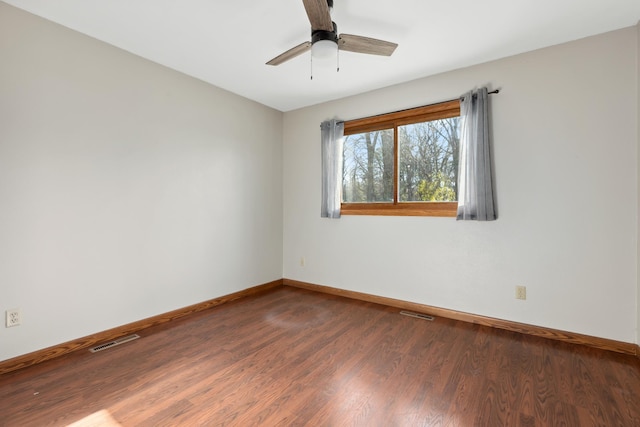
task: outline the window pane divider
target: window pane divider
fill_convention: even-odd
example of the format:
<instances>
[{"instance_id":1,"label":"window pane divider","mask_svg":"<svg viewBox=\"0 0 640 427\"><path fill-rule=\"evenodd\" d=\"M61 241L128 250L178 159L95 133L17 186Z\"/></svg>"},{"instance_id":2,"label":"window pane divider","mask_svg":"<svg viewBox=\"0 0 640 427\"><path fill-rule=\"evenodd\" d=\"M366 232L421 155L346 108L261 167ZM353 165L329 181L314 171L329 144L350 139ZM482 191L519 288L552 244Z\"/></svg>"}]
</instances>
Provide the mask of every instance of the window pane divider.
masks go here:
<instances>
[{"instance_id":1,"label":"window pane divider","mask_svg":"<svg viewBox=\"0 0 640 427\"><path fill-rule=\"evenodd\" d=\"M394 126L394 165L393 188L393 199L394 205L397 205L399 200L399 155L398 132L398 126Z\"/></svg>"}]
</instances>

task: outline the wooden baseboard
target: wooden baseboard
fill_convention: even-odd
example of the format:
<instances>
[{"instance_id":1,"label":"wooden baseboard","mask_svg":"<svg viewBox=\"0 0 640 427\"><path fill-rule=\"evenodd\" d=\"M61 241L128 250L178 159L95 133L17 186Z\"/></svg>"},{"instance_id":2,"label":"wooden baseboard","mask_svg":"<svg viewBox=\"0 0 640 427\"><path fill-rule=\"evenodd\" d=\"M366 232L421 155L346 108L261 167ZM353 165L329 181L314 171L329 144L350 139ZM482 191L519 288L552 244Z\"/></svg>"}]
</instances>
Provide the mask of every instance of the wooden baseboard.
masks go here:
<instances>
[{"instance_id":1,"label":"wooden baseboard","mask_svg":"<svg viewBox=\"0 0 640 427\"><path fill-rule=\"evenodd\" d=\"M217 298L138 321L74 340L0 362L0 375L52 359L78 350L87 348L108 341L140 331L147 328L165 323L238 299L259 293L282 285L284 281L281 279L253 287Z\"/></svg>"},{"instance_id":2,"label":"wooden baseboard","mask_svg":"<svg viewBox=\"0 0 640 427\"><path fill-rule=\"evenodd\" d=\"M284 285L330 294L363 301L370 302L445 318L453 319L496 328L577 344L588 346L615 352L640 356L640 346L634 344L570 332L504 320L431 306L368 294L335 288L287 279L283 279Z\"/></svg>"},{"instance_id":3,"label":"wooden baseboard","mask_svg":"<svg viewBox=\"0 0 640 427\"><path fill-rule=\"evenodd\" d=\"M300 288L393 307L476 324L588 346L610 351L640 356L640 345L547 328L498 319L379 296L287 279L281 279L260 285L217 298L138 321L74 340L0 362L0 375L43 362L76 351L140 331L147 328L165 323L235 300L266 291L282 285Z\"/></svg>"}]
</instances>

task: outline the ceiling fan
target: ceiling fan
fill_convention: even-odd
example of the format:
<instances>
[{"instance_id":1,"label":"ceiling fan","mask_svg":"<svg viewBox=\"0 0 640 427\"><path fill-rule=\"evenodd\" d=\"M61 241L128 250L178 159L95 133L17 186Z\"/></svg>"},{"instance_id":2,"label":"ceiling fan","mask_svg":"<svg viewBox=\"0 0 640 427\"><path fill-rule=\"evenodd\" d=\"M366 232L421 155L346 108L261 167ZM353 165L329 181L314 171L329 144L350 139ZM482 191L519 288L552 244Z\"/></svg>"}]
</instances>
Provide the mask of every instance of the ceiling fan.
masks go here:
<instances>
[{"instance_id":1,"label":"ceiling fan","mask_svg":"<svg viewBox=\"0 0 640 427\"><path fill-rule=\"evenodd\" d=\"M311 42L307 41L286 51L267 62L266 65L279 65L307 51L312 50L312 56L327 56L326 52L334 52L338 50L386 56L390 56L398 45L391 42L361 36L337 33L337 26L331 19L330 10L333 6L333 0L302 0L311 25Z\"/></svg>"}]
</instances>

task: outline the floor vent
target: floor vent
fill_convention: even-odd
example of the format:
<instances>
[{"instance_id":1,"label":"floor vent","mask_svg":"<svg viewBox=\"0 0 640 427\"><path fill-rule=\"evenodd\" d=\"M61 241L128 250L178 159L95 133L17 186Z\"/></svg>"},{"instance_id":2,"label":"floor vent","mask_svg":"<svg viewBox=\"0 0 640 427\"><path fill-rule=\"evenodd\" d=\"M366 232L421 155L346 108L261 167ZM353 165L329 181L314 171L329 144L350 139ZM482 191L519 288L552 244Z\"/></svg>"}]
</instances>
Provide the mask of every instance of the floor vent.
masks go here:
<instances>
[{"instance_id":1,"label":"floor vent","mask_svg":"<svg viewBox=\"0 0 640 427\"><path fill-rule=\"evenodd\" d=\"M400 314L403 315L407 316L421 319L426 320L433 321L435 318L432 316L424 314L406 311L401 311Z\"/></svg>"},{"instance_id":2,"label":"floor vent","mask_svg":"<svg viewBox=\"0 0 640 427\"><path fill-rule=\"evenodd\" d=\"M94 347L88 350L93 353L104 350L136 339L140 338L140 336L136 334L126 336Z\"/></svg>"}]
</instances>

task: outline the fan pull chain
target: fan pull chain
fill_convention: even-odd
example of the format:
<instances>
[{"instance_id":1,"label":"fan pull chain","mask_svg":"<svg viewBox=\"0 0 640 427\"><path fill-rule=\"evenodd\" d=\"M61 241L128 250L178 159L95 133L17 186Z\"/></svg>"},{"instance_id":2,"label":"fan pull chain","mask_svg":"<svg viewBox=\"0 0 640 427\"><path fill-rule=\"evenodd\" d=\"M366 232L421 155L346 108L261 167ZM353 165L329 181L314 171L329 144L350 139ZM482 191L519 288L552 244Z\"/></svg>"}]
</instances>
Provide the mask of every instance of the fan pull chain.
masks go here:
<instances>
[{"instance_id":1,"label":"fan pull chain","mask_svg":"<svg viewBox=\"0 0 640 427\"><path fill-rule=\"evenodd\" d=\"M336 61L337 65L336 72L339 72L340 70L340 61L339 63L340 58L339 49L337 49L336 52ZM313 54L311 54L310 57L310 80L313 80Z\"/></svg>"}]
</instances>

